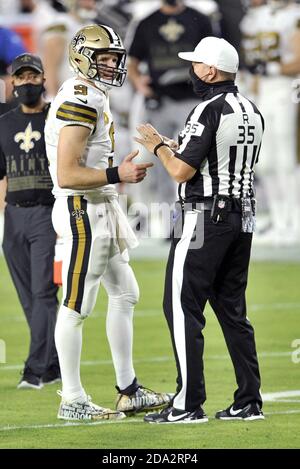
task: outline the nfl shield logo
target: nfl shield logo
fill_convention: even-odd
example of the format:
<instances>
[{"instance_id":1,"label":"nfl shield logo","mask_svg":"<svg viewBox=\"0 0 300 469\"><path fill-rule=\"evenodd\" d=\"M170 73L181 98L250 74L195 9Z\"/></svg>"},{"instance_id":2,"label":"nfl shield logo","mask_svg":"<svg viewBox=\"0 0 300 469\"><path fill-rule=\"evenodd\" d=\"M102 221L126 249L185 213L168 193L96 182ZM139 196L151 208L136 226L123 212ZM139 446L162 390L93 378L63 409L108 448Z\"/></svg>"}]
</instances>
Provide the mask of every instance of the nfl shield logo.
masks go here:
<instances>
[{"instance_id":1,"label":"nfl shield logo","mask_svg":"<svg viewBox=\"0 0 300 469\"><path fill-rule=\"evenodd\" d=\"M225 201L223 200L219 200L218 203L218 208L223 209L225 206Z\"/></svg>"}]
</instances>

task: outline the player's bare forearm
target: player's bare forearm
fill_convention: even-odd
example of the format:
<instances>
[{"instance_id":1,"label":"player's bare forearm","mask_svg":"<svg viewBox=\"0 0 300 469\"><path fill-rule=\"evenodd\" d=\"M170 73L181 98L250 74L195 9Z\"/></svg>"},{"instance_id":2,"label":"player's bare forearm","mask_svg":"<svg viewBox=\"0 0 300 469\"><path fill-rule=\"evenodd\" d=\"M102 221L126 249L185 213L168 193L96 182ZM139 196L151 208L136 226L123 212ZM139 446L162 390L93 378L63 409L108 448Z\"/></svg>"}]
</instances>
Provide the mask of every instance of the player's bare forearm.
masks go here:
<instances>
[{"instance_id":1,"label":"player's bare forearm","mask_svg":"<svg viewBox=\"0 0 300 469\"><path fill-rule=\"evenodd\" d=\"M57 171L58 183L61 188L86 190L100 187L110 183L108 178L106 169L97 169L84 166L83 156L87 145L88 137L90 133L90 129L80 126L68 126L61 129L58 146L58 164ZM147 169L154 165L151 163L135 164L132 161L139 152L135 151L125 157L122 163L117 169L118 181L114 180L113 183L118 182L137 183L142 181L146 175Z\"/></svg>"},{"instance_id":2,"label":"player's bare forearm","mask_svg":"<svg viewBox=\"0 0 300 469\"><path fill-rule=\"evenodd\" d=\"M90 134L90 129L82 126L67 126L61 129L58 146L58 162L57 171L58 183L61 188L78 189L83 189L83 190L96 188L107 184L106 171L92 168L84 167L82 162L82 158L87 145L87 141Z\"/></svg>"},{"instance_id":3,"label":"player's bare forearm","mask_svg":"<svg viewBox=\"0 0 300 469\"><path fill-rule=\"evenodd\" d=\"M75 189L86 190L100 187L108 184L107 178L105 170L100 170L92 168L85 167L81 167L78 165L74 165L73 167L69 166L66 169L67 173L68 173L67 177L61 176L58 175L58 183L61 188L68 189Z\"/></svg>"}]
</instances>

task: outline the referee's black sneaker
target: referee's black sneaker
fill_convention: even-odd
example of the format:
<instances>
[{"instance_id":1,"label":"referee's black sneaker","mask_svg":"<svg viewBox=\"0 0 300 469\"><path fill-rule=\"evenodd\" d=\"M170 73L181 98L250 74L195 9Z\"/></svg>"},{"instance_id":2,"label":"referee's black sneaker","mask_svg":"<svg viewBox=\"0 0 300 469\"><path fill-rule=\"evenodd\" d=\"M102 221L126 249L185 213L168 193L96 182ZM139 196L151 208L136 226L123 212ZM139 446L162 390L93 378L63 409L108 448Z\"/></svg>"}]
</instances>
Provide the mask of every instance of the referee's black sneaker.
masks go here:
<instances>
[{"instance_id":1,"label":"referee's black sneaker","mask_svg":"<svg viewBox=\"0 0 300 469\"><path fill-rule=\"evenodd\" d=\"M257 402L247 404L245 407L239 409L234 407L234 404L224 410L219 411L215 414L215 418L222 420L245 420L249 421L256 420L261 420L265 418L261 409Z\"/></svg>"},{"instance_id":2,"label":"referee's black sneaker","mask_svg":"<svg viewBox=\"0 0 300 469\"><path fill-rule=\"evenodd\" d=\"M42 375L42 383L45 384L53 384L61 381L61 375L59 366L54 365L50 367L49 367L46 372Z\"/></svg>"},{"instance_id":3,"label":"referee's black sneaker","mask_svg":"<svg viewBox=\"0 0 300 469\"><path fill-rule=\"evenodd\" d=\"M208 422L208 419L204 412L202 408L196 410L191 412L183 410L179 410L171 406L161 410L160 412L147 414L144 418L144 421L150 423L175 424L183 423L188 424L204 423Z\"/></svg>"},{"instance_id":4,"label":"referee's black sneaker","mask_svg":"<svg viewBox=\"0 0 300 469\"><path fill-rule=\"evenodd\" d=\"M35 389L39 390L43 388L43 384L40 378L32 373L30 369L25 368L23 372L22 371L22 376L17 386L18 389Z\"/></svg>"}]
</instances>

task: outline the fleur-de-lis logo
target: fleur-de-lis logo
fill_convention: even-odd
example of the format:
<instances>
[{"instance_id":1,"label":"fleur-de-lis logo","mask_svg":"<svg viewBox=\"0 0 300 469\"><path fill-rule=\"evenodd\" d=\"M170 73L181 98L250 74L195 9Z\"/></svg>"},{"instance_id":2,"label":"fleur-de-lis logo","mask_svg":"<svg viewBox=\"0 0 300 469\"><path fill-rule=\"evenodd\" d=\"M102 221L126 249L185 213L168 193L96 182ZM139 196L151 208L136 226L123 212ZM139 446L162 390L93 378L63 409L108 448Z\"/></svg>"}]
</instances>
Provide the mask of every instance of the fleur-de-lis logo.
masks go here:
<instances>
[{"instance_id":1,"label":"fleur-de-lis logo","mask_svg":"<svg viewBox=\"0 0 300 469\"><path fill-rule=\"evenodd\" d=\"M175 19L169 19L168 23L160 27L159 30L160 34L169 42L176 42L179 38L185 31L185 29L181 24L177 23Z\"/></svg>"},{"instance_id":2,"label":"fleur-de-lis logo","mask_svg":"<svg viewBox=\"0 0 300 469\"><path fill-rule=\"evenodd\" d=\"M27 55L25 55L21 57L21 61L26 63L30 61L31 61L31 57Z\"/></svg>"},{"instance_id":3,"label":"fleur-de-lis logo","mask_svg":"<svg viewBox=\"0 0 300 469\"><path fill-rule=\"evenodd\" d=\"M78 46L79 46L85 42L86 38L83 34L79 34L74 37L71 42L71 46L73 50L78 50Z\"/></svg>"},{"instance_id":4,"label":"fleur-de-lis logo","mask_svg":"<svg viewBox=\"0 0 300 469\"><path fill-rule=\"evenodd\" d=\"M77 221L80 221L82 219L82 215L84 215L84 210L77 208L72 212L72 216L76 218Z\"/></svg>"},{"instance_id":5,"label":"fleur-de-lis logo","mask_svg":"<svg viewBox=\"0 0 300 469\"><path fill-rule=\"evenodd\" d=\"M24 132L19 132L15 135L14 140L17 143L21 142L19 146L21 150L24 150L27 154L32 149L33 149L35 144L34 141L39 141L41 138L41 133L38 131L33 131L32 128L31 121L27 126Z\"/></svg>"}]
</instances>

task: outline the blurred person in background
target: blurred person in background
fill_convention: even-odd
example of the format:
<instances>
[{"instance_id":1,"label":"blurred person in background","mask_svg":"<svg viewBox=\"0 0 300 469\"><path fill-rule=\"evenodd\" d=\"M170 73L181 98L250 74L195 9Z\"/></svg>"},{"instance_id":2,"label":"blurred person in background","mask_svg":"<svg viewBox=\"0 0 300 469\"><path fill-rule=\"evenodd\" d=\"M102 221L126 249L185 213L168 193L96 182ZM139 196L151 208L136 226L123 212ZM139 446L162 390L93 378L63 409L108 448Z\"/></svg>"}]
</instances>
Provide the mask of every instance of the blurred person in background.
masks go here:
<instances>
[{"instance_id":1,"label":"blurred person in background","mask_svg":"<svg viewBox=\"0 0 300 469\"><path fill-rule=\"evenodd\" d=\"M132 17L131 10L130 0L96 0L97 10L97 24L103 24L117 30L123 41L127 31L128 25Z\"/></svg>"},{"instance_id":2,"label":"blurred person in background","mask_svg":"<svg viewBox=\"0 0 300 469\"><path fill-rule=\"evenodd\" d=\"M297 172L297 104L293 98L293 82L300 72L300 8L294 1L286 0L252 0L252 7L241 23L241 29L244 35L244 45L245 61L249 70L253 75L256 84L255 88L257 95L256 100L267 121L264 141L260 157L261 161L258 173L259 178L264 190L269 211L269 216L264 232L256 238L256 243L285 244L292 244L300 241L299 176Z\"/></svg>"},{"instance_id":3,"label":"blurred person in background","mask_svg":"<svg viewBox=\"0 0 300 469\"><path fill-rule=\"evenodd\" d=\"M14 92L19 106L0 117L0 179L6 178L7 182L3 248L4 255L30 330L30 347L18 389L28 388L41 389L43 385L57 381L60 377L59 364L54 342L54 332L58 302L57 297L57 287L53 282L53 264L56 235L52 226L51 216L54 199L51 191L53 186L48 169L44 137L44 128L49 106L43 98L44 86L44 73L42 63L39 57L26 53L17 57L12 64L12 80Z\"/></svg>"},{"instance_id":4,"label":"blurred person in background","mask_svg":"<svg viewBox=\"0 0 300 469\"><path fill-rule=\"evenodd\" d=\"M241 32L239 26L242 19L245 13L245 8L243 0L216 0L219 7L221 18L221 31L222 37L231 43L239 52L241 44ZM255 27L255 25L252 26Z\"/></svg>"},{"instance_id":5,"label":"blurred person in background","mask_svg":"<svg viewBox=\"0 0 300 469\"><path fill-rule=\"evenodd\" d=\"M152 123L154 127L159 128L163 135L167 135L171 138L178 134L181 129L184 117L189 110L198 103L189 84L189 67L180 61L177 55L179 50L188 50L193 47L203 38L212 34L212 28L209 18L198 11L186 6L184 0L162 0L160 8L131 27L126 40L129 46L129 55L128 76L135 90L143 97L145 108L144 115L142 119ZM146 204L151 202L172 204L175 196L175 186L174 181L167 177L167 171L160 165L155 165L154 170L140 193L134 194L137 200ZM169 238L170 232L170 221L163 217L163 226L159 220L160 236ZM142 73L141 64L147 64L147 73ZM149 153L144 152L144 156L149 157Z\"/></svg>"},{"instance_id":6,"label":"blurred person in background","mask_svg":"<svg viewBox=\"0 0 300 469\"><path fill-rule=\"evenodd\" d=\"M185 0L186 5L199 11L205 15L209 17L212 27L213 35L217 37L221 37L222 32L221 31L221 20L222 18L219 5L217 0Z\"/></svg>"}]
</instances>

